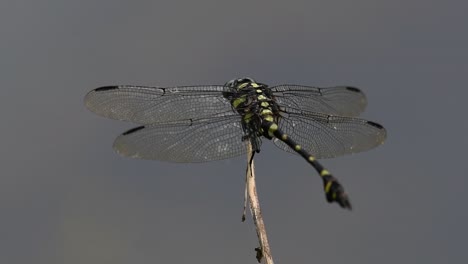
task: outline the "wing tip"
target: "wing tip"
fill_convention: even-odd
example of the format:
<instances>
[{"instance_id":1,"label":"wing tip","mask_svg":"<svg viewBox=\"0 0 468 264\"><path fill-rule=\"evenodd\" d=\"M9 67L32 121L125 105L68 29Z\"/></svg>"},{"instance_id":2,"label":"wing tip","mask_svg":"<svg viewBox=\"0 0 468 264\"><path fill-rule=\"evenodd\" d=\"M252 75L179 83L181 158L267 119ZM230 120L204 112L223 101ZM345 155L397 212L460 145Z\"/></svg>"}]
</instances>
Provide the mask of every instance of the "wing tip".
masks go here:
<instances>
[{"instance_id":1,"label":"wing tip","mask_svg":"<svg viewBox=\"0 0 468 264\"><path fill-rule=\"evenodd\" d=\"M139 153L141 152L136 151L132 145L131 142L129 144L127 136L145 128L144 124L143 126L138 126L130 129L124 132L114 140L113 146L112 146L115 152L120 155L124 157L136 158L137 159L141 159L144 157Z\"/></svg>"},{"instance_id":2,"label":"wing tip","mask_svg":"<svg viewBox=\"0 0 468 264\"><path fill-rule=\"evenodd\" d=\"M83 98L84 104L89 110L97 114L99 114L99 112L97 110L98 108L96 104L95 99L96 93L112 90L119 89L119 86L114 86L116 85L112 86L104 86L96 88L88 92Z\"/></svg>"}]
</instances>

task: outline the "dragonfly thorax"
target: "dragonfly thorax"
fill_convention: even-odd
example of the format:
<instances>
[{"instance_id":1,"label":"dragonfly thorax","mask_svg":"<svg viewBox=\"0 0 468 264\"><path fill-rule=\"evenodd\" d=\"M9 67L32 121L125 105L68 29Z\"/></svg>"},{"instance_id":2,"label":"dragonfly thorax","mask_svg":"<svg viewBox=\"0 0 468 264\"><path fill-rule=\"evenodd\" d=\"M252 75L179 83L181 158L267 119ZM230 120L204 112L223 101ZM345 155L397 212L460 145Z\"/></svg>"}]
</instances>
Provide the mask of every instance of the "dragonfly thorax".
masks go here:
<instances>
[{"instance_id":1,"label":"dragonfly thorax","mask_svg":"<svg viewBox=\"0 0 468 264\"><path fill-rule=\"evenodd\" d=\"M252 78L241 78L230 81L225 85L231 89L231 91L225 93L225 97L230 101L233 108L236 111L240 114L242 126L245 134L244 139L250 138L255 150L259 150L261 142L260 138L263 136L271 140L272 137L265 128L265 123L277 122L279 114L278 107L269 87L264 84L255 82Z\"/></svg>"},{"instance_id":2,"label":"dragonfly thorax","mask_svg":"<svg viewBox=\"0 0 468 264\"><path fill-rule=\"evenodd\" d=\"M231 88L235 88L237 89L244 84L252 83L256 83L257 82L253 79L249 77L245 77L241 78L233 79L229 81L224 85Z\"/></svg>"}]
</instances>

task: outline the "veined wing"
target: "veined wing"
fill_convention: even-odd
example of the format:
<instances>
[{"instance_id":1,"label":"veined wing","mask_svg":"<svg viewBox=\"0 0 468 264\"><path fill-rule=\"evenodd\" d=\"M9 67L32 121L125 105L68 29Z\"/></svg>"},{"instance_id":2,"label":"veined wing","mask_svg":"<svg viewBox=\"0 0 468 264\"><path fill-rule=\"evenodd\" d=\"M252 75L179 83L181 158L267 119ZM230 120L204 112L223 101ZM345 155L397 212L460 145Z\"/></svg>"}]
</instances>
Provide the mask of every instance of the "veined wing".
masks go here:
<instances>
[{"instance_id":1,"label":"veined wing","mask_svg":"<svg viewBox=\"0 0 468 264\"><path fill-rule=\"evenodd\" d=\"M225 159L241 155L246 152L246 146L242 139L244 133L241 124L241 119L238 115L237 116L221 117L210 119L188 120L158 124L154 124L137 127L126 132L119 136L115 141L113 147L120 155L137 158L175 162L204 162Z\"/></svg>"},{"instance_id":2,"label":"veined wing","mask_svg":"<svg viewBox=\"0 0 468 264\"><path fill-rule=\"evenodd\" d=\"M278 104L282 106L310 112L316 112L333 115L346 116L357 116L364 111L367 104L366 96L364 94L360 89L348 86L341 86L324 88L296 85L278 85L271 88Z\"/></svg>"},{"instance_id":3,"label":"veined wing","mask_svg":"<svg viewBox=\"0 0 468 264\"><path fill-rule=\"evenodd\" d=\"M282 114L285 117L279 119L279 128L312 155L317 158L330 158L369 150L383 143L386 137L386 130L379 124L359 118L335 116L309 112L296 112L292 109L288 109L288 113ZM280 140L275 139L274 144L281 149L295 154L296 152Z\"/></svg>"},{"instance_id":4,"label":"veined wing","mask_svg":"<svg viewBox=\"0 0 468 264\"><path fill-rule=\"evenodd\" d=\"M129 121L141 124L147 124L165 122L188 119L205 118L217 115L235 115L229 101L223 97L223 93L227 88L220 85L172 87L169 88L125 85L123 86L108 86L95 89L89 92L84 99L86 107L97 114L105 117L120 120Z\"/></svg>"}]
</instances>

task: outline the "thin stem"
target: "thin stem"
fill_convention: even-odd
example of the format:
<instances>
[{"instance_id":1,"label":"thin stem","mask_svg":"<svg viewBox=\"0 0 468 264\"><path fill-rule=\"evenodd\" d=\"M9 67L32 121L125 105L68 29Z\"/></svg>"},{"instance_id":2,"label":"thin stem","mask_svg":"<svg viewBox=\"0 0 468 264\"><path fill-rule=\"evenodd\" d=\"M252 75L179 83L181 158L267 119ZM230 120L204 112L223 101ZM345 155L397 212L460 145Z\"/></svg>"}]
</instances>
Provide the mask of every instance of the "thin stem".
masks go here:
<instances>
[{"instance_id":1,"label":"thin stem","mask_svg":"<svg viewBox=\"0 0 468 264\"><path fill-rule=\"evenodd\" d=\"M268 242L266 229L264 224L263 219L261 212L260 205L257 193L255 179L253 153L251 144L249 142L247 145L247 150L248 158L246 186L250 203L250 209L256 229L256 230L260 245L260 247L255 249L257 252L257 259L260 264L263 258L265 264L274 264L272 257L269 244Z\"/></svg>"},{"instance_id":2,"label":"thin stem","mask_svg":"<svg viewBox=\"0 0 468 264\"><path fill-rule=\"evenodd\" d=\"M246 211L248 199L248 184L249 172L248 174L249 167L249 163L248 163L246 172L245 183L244 199L244 203L242 217L242 221L243 223L246 219Z\"/></svg>"}]
</instances>

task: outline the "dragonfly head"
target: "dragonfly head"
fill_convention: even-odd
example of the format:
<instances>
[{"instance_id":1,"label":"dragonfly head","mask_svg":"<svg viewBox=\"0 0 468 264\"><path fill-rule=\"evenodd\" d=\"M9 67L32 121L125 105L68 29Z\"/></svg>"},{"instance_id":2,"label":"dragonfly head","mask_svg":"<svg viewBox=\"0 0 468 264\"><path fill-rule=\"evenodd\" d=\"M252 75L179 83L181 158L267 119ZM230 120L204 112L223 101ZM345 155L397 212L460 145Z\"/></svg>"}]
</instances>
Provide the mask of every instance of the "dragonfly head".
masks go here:
<instances>
[{"instance_id":1,"label":"dragonfly head","mask_svg":"<svg viewBox=\"0 0 468 264\"><path fill-rule=\"evenodd\" d=\"M240 78L231 80L224 85L231 88L236 88L241 89L246 86L250 83L256 83L254 79L247 77L242 77L244 78ZM243 85L244 84L246 85Z\"/></svg>"}]
</instances>

